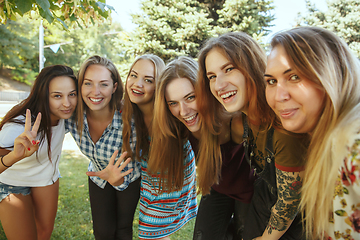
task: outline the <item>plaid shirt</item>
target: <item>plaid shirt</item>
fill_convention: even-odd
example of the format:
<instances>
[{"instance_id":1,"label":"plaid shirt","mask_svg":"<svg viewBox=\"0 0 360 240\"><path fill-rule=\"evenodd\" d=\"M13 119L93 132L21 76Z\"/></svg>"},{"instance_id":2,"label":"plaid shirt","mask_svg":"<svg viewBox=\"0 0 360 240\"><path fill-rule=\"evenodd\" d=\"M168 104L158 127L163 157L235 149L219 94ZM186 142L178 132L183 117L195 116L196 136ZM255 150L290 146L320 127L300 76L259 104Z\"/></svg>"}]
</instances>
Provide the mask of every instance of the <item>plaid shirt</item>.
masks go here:
<instances>
[{"instance_id":1,"label":"plaid shirt","mask_svg":"<svg viewBox=\"0 0 360 240\"><path fill-rule=\"evenodd\" d=\"M121 112L115 111L112 122L105 130L99 140L94 144L91 138L87 121L86 113L84 113L84 124L81 141L80 140L80 136L77 130L74 118L67 119L65 122L65 126L66 132L70 132L82 153L90 159L90 162L88 167L88 171L100 171L106 168L112 155L115 150L120 150L116 158L117 160L120 156L123 141L122 136L123 124ZM141 169L140 162L133 160L122 170L124 172L132 168L134 169L131 173L124 177L124 183L119 186L112 186L116 189L121 191L127 188L128 185L140 177ZM133 152L135 152L136 140L135 124L132 120L131 128L132 130L130 140L130 146ZM90 177L91 180L101 188L105 187L107 181L104 180L98 177Z\"/></svg>"}]
</instances>

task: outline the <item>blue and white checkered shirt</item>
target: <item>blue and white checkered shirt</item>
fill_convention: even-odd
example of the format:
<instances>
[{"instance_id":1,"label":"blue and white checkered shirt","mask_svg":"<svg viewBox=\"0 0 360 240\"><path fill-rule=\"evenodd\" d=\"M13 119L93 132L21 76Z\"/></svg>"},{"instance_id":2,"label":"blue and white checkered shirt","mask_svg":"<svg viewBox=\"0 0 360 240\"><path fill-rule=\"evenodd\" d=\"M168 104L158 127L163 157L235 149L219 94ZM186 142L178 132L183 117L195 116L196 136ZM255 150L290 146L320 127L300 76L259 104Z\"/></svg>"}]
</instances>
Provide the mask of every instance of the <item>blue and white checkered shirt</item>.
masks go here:
<instances>
[{"instance_id":1,"label":"blue and white checkered shirt","mask_svg":"<svg viewBox=\"0 0 360 240\"><path fill-rule=\"evenodd\" d=\"M89 171L100 171L106 168L112 155L115 150L120 150L116 158L116 159L120 158L123 141L122 135L123 125L122 115L120 111L115 111L112 123L107 127L98 141L94 144L90 136L86 113L84 113L84 124L81 141L80 140L80 136L77 130L74 118L67 119L65 122L65 126L66 132L70 132L82 153L90 159L90 162L88 168ZM139 178L141 173L141 167L139 162L133 159L123 170L124 172L132 168L134 169L131 173L124 177L124 183L119 186L112 186L116 189L121 191L127 188L129 184ZM134 121L132 121L131 126L130 146L133 152L135 152L136 142L136 134ZM105 188L106 181L98 177L90 177L91 180L101 188Z\"/></svg>"}]
</instances>

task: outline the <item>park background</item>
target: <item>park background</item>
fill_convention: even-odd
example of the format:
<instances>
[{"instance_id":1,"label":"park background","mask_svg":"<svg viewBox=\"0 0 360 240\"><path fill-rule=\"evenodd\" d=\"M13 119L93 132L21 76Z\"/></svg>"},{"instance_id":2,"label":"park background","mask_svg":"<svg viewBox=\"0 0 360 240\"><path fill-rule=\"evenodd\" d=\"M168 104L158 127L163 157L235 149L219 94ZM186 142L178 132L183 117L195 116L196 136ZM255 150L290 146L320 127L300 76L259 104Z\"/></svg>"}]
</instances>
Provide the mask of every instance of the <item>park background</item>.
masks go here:
<instances>
[{"instance_id":1,"label":"park background","mask_svg":"<svg viewBox=\"0 0 360 240\"><path fill-rule=\"evenodd\" d=\"M256 38L266 51L272 35L276 32L300 25L314 25L326 28L335 32L347 42L356 55L360 57L360 27L358 19L360 11L360 0L273 0L223 0L219 1L207 0L107 0L45 1L31 0L32 4L18 7L15 0L0 1L0 79L0 119L13 106L26 96L39 70L39 28L41 21L44 28L44 66L56 64L67 64L77 71L84 60L90 56L96 54L107 57L113 61L118 68L124 82L129 67L136 56L146 52L152 52L168 60L180 55L189 55L196 58L198 50L207 38L228 31L244 31ZM67 134L64 142L62 157L60 163L61 179L58 211L52 239L93 239L86 173L88 161L78 149L71 136ZM191 240L194 220L171 237L172 240ZM133 239L137 239L138 209L134 221L134 235ZM0 227L0 240L7 238Z\"/></svg>"}]
</instances>

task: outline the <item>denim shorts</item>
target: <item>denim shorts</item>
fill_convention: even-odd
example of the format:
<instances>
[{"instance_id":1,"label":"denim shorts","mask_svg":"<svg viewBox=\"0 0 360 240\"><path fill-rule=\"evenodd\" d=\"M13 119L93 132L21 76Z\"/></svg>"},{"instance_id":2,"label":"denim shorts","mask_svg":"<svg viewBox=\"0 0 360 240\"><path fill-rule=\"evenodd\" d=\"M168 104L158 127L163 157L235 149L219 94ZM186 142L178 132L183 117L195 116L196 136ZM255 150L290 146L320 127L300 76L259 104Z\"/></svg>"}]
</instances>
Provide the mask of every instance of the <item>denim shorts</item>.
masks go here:
<instances>
[{"instance_id":1,"label":"denim shorts","mask_svg":"<svg viewBox=\"0 0 360 240\"><path fill-rule=\"evenodd\" d=\"M13 194L21 194L25 196L30 194L31 192L31 187L15 186L5 184L0 182L0 202L8 196L8 195Z\"/></svg>"}]
</instances>

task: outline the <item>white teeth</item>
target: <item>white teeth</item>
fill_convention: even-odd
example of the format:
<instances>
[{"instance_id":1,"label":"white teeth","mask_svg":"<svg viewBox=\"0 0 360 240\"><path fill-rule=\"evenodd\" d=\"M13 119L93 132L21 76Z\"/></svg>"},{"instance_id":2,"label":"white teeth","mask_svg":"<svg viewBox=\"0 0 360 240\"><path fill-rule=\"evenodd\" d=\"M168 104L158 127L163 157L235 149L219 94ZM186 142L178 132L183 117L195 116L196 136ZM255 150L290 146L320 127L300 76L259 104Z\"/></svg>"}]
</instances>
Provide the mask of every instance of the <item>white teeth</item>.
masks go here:
<instances>
[{"instance_id":1,"label":"white teeth","mask_svg":"<svg viewBox=\"0 0 360 240\"><path fill-rule=\"evenodd\" d=\"M94 98L90 98L91 101L95 102L99 102L103 99L101 97L100 99Z\"/></svg>"},{"instance_id":2,"label":"white teeth","mask_svg":"<svg viewBox=\"0 0 360 240\"><path fill-rule=\"evenodd\" d=\"M187 118L184 118L185 121L189 121L193 120L196 116L196 114L193 115Z\"/></svg>"},{"instance_id":3,"label":"white teeth","mask_svg":"<svg viewBox=\"0 0 360 240\"><path fill-rule=\"evenodd\" d=\"M137 94L141 94L143 93L137 90L133 89L132 91Z\"/></svg>"},{"instance_id":4,"label":"white teeth","mask_svg":"<svg viewBox=\"0 0 360 240\"><path fill-rule=\"evenodd\" d=\"M233 91L229 92L225 94L221 95L221 98L226 99L224 98L228 98L228 97L236 94L238 92L236 91Z\"/></svg>"}]
</instances>

